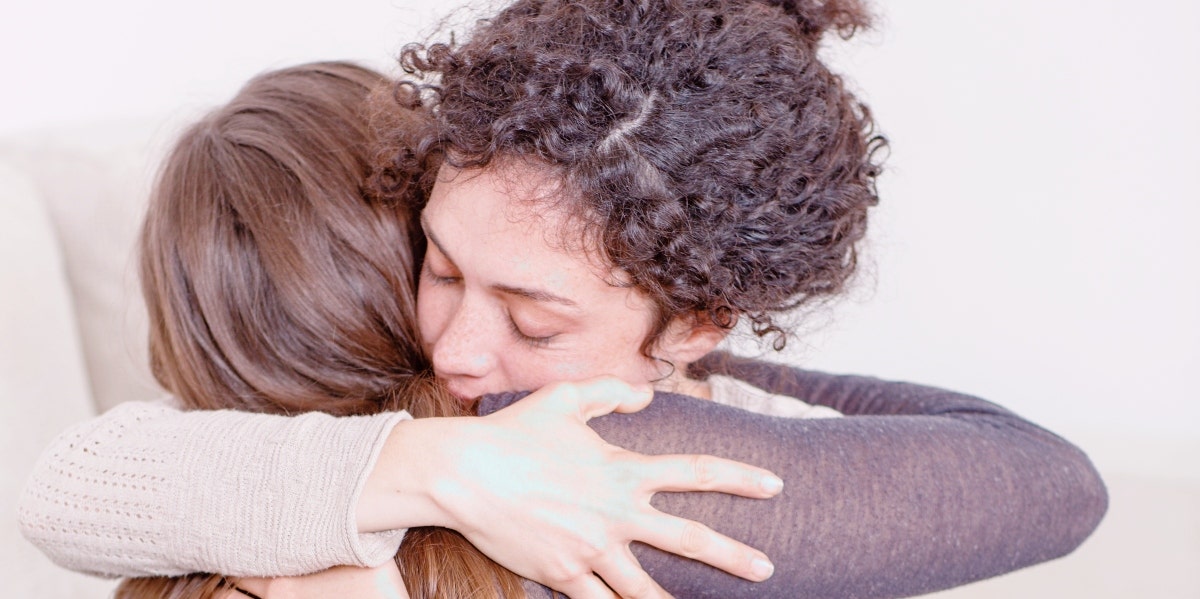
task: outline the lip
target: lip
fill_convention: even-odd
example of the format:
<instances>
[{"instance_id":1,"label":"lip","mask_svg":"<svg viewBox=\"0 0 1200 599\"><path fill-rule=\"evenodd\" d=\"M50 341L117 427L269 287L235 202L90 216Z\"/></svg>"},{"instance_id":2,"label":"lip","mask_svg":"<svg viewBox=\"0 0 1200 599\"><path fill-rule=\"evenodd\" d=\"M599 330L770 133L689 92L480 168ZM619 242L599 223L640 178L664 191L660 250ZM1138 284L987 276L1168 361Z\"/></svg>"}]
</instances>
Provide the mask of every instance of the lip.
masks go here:
<instances>
[{"instance_id":1,"label":"lip","mask_svg":"<svg viewBox=\"0 0 1200 599\"><path fill-rule=\"evenodd\" d=\"M462 390L451 385L446 385L446 390L457 400L464 405L468 405L474 402L477 397L479 397L479 394L473 394L465 392Z\"/></svg>"}]
</instances>

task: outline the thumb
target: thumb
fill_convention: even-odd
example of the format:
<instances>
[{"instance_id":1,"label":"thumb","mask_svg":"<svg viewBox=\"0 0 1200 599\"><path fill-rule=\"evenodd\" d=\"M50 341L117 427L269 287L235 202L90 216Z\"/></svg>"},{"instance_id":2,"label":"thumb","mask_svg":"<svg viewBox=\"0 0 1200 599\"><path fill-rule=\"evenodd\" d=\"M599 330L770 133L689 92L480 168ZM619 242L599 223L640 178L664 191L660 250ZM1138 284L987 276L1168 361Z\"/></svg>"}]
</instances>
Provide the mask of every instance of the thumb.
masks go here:
<instances>
[{"instance_id":1,"label":"thumb","mask_svg":"<svg viewBox=\"0 0 1200 599\"><path fill-rule=\"evenodd\" d=\"M636 412L646 407L653 398L653 389L649 383L631 384L612 376L603 376L572 383L559 383L549 389L551 396L563 410L578 414L585 422L593 418L615 412L622 413Z\"/></svg>"}]
</instances>

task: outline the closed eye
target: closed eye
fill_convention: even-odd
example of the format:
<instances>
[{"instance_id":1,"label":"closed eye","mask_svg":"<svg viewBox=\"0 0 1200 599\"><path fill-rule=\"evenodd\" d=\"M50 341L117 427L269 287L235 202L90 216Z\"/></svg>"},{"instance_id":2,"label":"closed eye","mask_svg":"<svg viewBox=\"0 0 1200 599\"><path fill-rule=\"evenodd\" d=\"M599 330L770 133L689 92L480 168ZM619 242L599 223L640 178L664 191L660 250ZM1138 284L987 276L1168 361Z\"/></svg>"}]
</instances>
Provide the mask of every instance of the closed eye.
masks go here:
<instances>
[{"instance_id":1,"label":"closed eye","mask_svg":"<svg viewBox=\"0 0 1200 599\"><path fill-rule=\"evenodd\" d=\"M424 277L433 284L438 285L448 285L460 283L462 281L461 277L455 276L445 276L437 275L427 268L423 272Z\"/></svg>"},{"instance_id":2,"label":"closed eye","mask_svg":"<svg viewBox=\"0 0 1200 599\"><path fill-rule=\"evenodd\" d=\"M448 268L444 265L434 266L434 259L431 252L427 252L422 263L421 273L421 277L436 285L443 285L456 284L461 282L462 278L457 269L452 267ZM445 262L444 258L439 262Z\"/></svg>"},{"instance_id":3,"label":"closed eye","mask_svg":"<svg viewBox=\"0 0 1200 599\"><path fill-rule=\"evenodd\" d=\"M545 348L558 334L553 334L542 336L533 336L525 334L510 314L507 314L507 319L512 333L519 341L535 348Z\"/></svg>"}]
</instances>

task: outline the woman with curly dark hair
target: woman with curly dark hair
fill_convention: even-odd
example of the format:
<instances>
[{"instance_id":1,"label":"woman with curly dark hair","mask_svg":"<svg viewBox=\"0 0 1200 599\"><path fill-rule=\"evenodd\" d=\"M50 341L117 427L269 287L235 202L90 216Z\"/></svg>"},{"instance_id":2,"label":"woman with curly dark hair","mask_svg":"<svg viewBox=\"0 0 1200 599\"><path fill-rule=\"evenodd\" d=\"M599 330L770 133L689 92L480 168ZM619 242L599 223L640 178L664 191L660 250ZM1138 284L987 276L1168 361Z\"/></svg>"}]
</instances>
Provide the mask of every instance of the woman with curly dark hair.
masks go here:
<instances>
[{"instance_id":1,"label":"woman with curly dark hair","mask_svg":"<svg viewBox=\"0 0 1200 599\"><path fill-rule=\"evenodd\" d=\"M767 414L814 415L809 405L718 376L702 378L691 368L740 320L779 349L787 339L780 314L837 293L853 273L869 207L876 203L877 152L883 145L868 111L818 56L827 32L848 36L871 21L861 1L773 2L742 0L519 0L477 27L465 44L407 48L401 61L408 72L429 85L417 85L434 117L423 133L401 128L391 158L377 171L377 185L419 208L427 242L418 297L419 320L437 375L460 398L501 390L534 388L559 378L604 372ZM638 586L617 573L637 570L633 558L594 571L619 593ZM595 583L581 567L573 577L551 585L568 590ZM546 581L535 565L500 560L521 574Z\"/></svg>"},{"instance_id":2,"label":"woman with curly dark hair","mask_svg":"<svg viewBox=\"0 0 1200 599\"><path fill-rule=\"evenodd\" d=\"M668 357L666 332L706 332L707 350L741 319L780 349L787 338L776 315L838 292L855 269L857 243L864 235L868 208L875 204L876 152L883 144L867 111L818 57L819 41L830 28L849 34L869 21L860 2L800 2L781 5L744 1L587 2L517 2L479 28L464 46L409 47L402 58L408 71L440 82L426 89L436 117L425 137L413 144L408 129L399 131L405 150L381 170L380 179L422 210L429 245L425 273L446 272L450 253L507 258L513 249L472 251L466 243L497 244L480 233L536 215L539 231L513 231L518 246L546 242L547 248L594 261L603 284L636 295L651 315L650 328L637 334L639 351L653 362L648 379L686 381L682 364ZM421 295L428 312L439 311L437 329L425 329L440 374L455 386L456 358L478 364L478 344L469 341L474 357L450 346L455 321L470 318L440 292L433 275ZM451 240L441 221L460 212L482 225ZM465 364L460 390L467 396L493 386ZM534 388L518 380L496 381L503 388ZM537 339L550 337L552 327L533 327ZM405 181L406 173L423 173L421 181Z\"/></svg>"},{"instance_id":3,"label":"woman with curly dark hair","mask_svg":"<svg viewBox=\"0 0 1200 599\"><path fill-rule=\"evenodd\" d=\"M867 210L877 202L873 181L880 171L875 156L885 141L874 133L871 115L818 56L820 40L831 28L847 36L870 22L864 7L857 1L767 3L744 1L591 2L518 2L485 23L465 45L406 49L403 60L408 71L441 82L429 89L437 119L415 153L399 152L396 172L440 177L416 182L420 192L433 188L433 201L453 195L458 171L548 185L510 192L540 214L562 214L561 241L593 252L653 303L654 322L640 349L648 355L674 318L685 316L727 331L741 318L780 349L787 337L773 316L839 291L855 269L856 244L865 234ZM401 196L423 202L427 193L405 193ZM400 177L397 189L410 189Z\"/></svg>"},{"instance_id":4,"label":"woman with curly dark hair","mask_svg":"<svg viewBox=\"0 0 1200 599\"><path fill-rule=\"evenodd\" d=\"M869 20L855 2L766 3L721 1L593 2L519 1L480 25L467 43L406 50L404 66L437 86L403 85L381 115L428 110L431 117L392 128L371 186L382 196L419 208L426 236L417 317L435 371L459 400L606 374L715 400L704 404L665 392L638 415L644 427L631 433L606 416L593 423L607 441L639 452L704 451L769 467L789 481L787 490L770 502L702 494L658 495L653 507L699 521L766 551L780 567L765 583L748 583L704 565L703 561L755 581L770 575L771 565L699 526L647 517L651 494L666 487L643 472L617 468L608 480L579 476L576 470L619 460L608 451L582 455L560 420L530 416L536 412L505 393L482 400L479 412L493 415L453 430L433 420L401 422L374 447L348 493L352 527L331 525L325 539L353 547L342 561L323 561L298 548L305 566L376 565L356 544L413 524L453 528L507 569L576 597L748 596L899 597L953 586L1062 555L1088 535L1104 510L1104 491L1086 457L1060 439L986 402L948 392L853 377L834 377L730 358L704 358L739 320L780 347L786 335L779 314L838 291L852 272L877 169L870 116L816 56L820 39L830 29L848 35ZM254 571L237 551L197 557L183 567L167 552L139 548L137 569L236 568L236 574L296 574L295 570ZM260 520L288 530L290 515L247 489L237 503L265 511ZM76 560L128 574L119 554ZM774 414L849 416L816 420L773 418L718 403ZM497 421L520 424L501 436L483 429ZM530 595L547 591L526 583Z\"/></svg>"},{"instance_id":5,"label":"woman with curly dark hair","mask_svg":"<svg viewBox=\"0 0 1200 599\"><path fill-rule=\"evenodd\" d=\"M870 114L819 57L820 44L829 31L847 37L871 20L858 0L763 2L746 0L518 0L481 25L463 45L409 46L401 59L407 72L428 85L413 84L434 116L423 133L400 129L392 156L377 172L377 184L418 208L427 241L418 297L419 320L437 376L462 399L506 389L532 389L554 380L604 372L672 391L773 415L821 415L822 409L718 376L696 377L693 364L714 349L739 320L781 349L787 337L779 315L840 291L853 271L869 208L876 204L877 152L886 142L875 134ZM594 572L621 594L639 588L638 579L619 574L636 570L637 561L629 555ZM569 592L596 583L589 570L578 567L570 578L550 582ZM546 581L535 564L500 560L520 574Z\"/></svg>"}]
</instances>

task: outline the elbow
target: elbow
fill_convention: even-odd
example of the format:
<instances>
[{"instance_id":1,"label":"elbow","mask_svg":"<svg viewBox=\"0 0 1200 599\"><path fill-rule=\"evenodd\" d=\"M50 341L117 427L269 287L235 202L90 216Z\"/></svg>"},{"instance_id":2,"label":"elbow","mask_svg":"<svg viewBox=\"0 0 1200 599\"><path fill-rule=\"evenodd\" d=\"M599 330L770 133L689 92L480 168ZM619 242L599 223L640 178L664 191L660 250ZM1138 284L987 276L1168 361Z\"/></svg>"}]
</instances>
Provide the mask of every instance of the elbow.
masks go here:
<instances>
[{"instance_id":1,"label":"elbow","mask_svg":"<svg viewBox=\"0 0 1200 599\"><path fill-rule=\"evenodd\" d=\"M71 469L78 457L70 430L55 440L35 463L22 488L16 502L16 525L22 536L32 545L55 564L72 571L100 577L113 577L111 573L92 569L96 562L90 561L87 556L97 548L88 544L80 532L82 515L96 515L71 497L78 497L78 490L71 484L78 480Z\"/></svg>"},{"instance_id":2,"label":"elbow","mask_svg":"<svg viewBox=\"0 0 1200 599\"><path fill-rule=\"evenodd\" d=\"M45 485L45 477L39 474L50 470L49 466L39 463L25 484L18 498L16 512L17 526L22 536L55 564L70 569L77 569L66 554L61 551L65 546L62 537L63 528L61 524L64 518L61 502L56 502L52 490Z\"/></svg>"},{"instance_id":3,"label":"elbow","mask_svg":"<svg viewBox=\"0 0 1200 599\"><path fill-rule=\"evenodd\" d=\"M1078 451L1078 461L1072 467L1074 483L1069 490L1069 504L1073 507L1074 534L1070 535L1073 541L1064 554L1072 552L1086 540L1099 526L1108 510L1109 502L1108 492L1104 482L1096 468L1082 451Z\"/></svg>"},{"instance_id":4,"label":"elbow","mask_svg":"<svg viewBox=\"0 0 1200 599\"><path fill-rule=\"evenodd\" d=\"M1059 458L1046 463L1050 468L1038 479L1035 503L1041 506L1034 511L1041 516L1029 522L1034 526L1034 535L1042 540L1037 543L1042 547L1033 554L1041 554L1032 563L1060 558L1073 552L1085 542L1099 526L1108 509L1109 501L1107 489L1099 473L1086 454L1077 448L1068 444L1069 451L1059 453Z\"/></svg>"}]
</instances>

